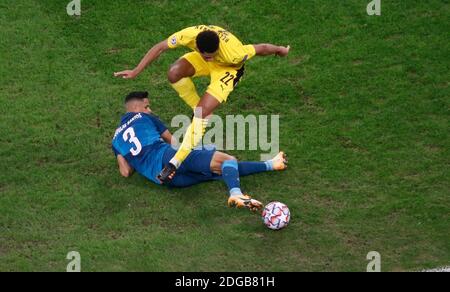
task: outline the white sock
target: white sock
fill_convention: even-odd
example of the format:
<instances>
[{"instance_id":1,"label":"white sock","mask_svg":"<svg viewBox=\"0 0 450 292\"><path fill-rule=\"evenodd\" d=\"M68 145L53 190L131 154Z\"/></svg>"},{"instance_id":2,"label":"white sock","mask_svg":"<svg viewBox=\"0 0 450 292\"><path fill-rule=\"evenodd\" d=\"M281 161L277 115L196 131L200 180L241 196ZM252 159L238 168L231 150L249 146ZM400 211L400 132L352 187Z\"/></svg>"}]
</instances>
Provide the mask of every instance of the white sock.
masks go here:
<instances>
[{"instance_id":1,"label":"white sock","mask_svg":"<svg viewBox=\"0 0 450 292\"><path fill-rule=\"evenodd\" d=\"M230 190L230 195L231 197L236 196L243 195L243 194L240 188L234 188Z\"/></svg>"}]
</instances>

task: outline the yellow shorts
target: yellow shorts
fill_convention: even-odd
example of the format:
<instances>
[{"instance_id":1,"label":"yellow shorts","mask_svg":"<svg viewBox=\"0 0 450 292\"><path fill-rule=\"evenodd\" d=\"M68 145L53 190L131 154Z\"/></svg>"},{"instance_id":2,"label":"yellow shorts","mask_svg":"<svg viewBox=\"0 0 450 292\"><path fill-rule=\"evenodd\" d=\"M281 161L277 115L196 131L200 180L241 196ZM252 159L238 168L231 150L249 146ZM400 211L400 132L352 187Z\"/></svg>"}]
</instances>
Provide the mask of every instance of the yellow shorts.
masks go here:
<instances>
[{"instance_id":1,"label":"yellow shorts","mask_svg":"<svg viewBox=\"0 0 450 292\"><path fill-rule=\"evenodd\" d=\"M195 68L195 75L192 77L206 76L210 76L211 81L206 91L208 93L215 97L220 103L226 102L229 95L237 84L244 73L244 66L238 67L237 68L233 67L220 65L214 62L206 62L198 52L190 52L181 57L185 59Z\"/></svg>"}]
</instances>

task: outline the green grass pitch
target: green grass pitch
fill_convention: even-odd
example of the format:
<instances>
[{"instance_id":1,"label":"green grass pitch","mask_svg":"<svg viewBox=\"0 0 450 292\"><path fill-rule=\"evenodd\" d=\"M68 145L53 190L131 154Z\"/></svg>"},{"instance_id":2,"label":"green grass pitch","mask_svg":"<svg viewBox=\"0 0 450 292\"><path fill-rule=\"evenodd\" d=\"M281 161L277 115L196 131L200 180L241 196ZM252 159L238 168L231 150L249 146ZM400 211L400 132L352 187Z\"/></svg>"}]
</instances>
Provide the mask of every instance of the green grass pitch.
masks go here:
<instances>
[{"instance_id":1,"label":"green grass pitch","mask_svg":"<svg viewBox=\"0 0 450 292\"><path fill-rule=\"evenodd\" d=\"M383 271L411 271L450 265L450 157L449 120L450 114L448 17L450 8L448 0L412 1L382 1L382 16L368 16L365 9L370 0L240 1L149 1L83 0L81 17L69 17L66 12L67 0L1 0L0 8L0 271L66 271L68 251L80 251L82 271L366 271L368 251L379 251ZM126 180L120 176L110 148L111 139L123 110L122 97L131 90L149 90L155 112L168 123L177 114L190 114L188 110L169 85L166 76L168 66L187 50L180 49L168 52L135 80L113 79L112 72L134 67L152 45L182 28L198 24L214 24L225 27L246 43L269 42L293 47L288 58L255 58L248 62L245 77L217 114L280 114L280 146L290 157L290 168L284 173L263 174L242 179L243 189L264 202L278 200L288 204L292 214L291 226L279 233L266 229L258 216L226 207L227 191L220 181L181 190L171 190L155 186L138 175ZM240 160L259 159L259 151L232 151ZM206 80L201 80L198 86L205 88Z\"/></svg>"}]
</instances>

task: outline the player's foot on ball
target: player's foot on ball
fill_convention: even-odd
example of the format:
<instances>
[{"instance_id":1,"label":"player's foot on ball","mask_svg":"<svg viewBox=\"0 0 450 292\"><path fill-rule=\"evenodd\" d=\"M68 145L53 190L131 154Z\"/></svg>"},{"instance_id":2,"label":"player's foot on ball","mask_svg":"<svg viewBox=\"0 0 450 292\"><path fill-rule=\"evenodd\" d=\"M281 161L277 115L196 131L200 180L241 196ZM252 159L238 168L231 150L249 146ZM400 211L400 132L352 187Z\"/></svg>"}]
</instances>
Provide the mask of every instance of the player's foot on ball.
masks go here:
<instances>
[{"instance_id":1,"label":"player's foot on ball","mask_svg":"<svg viewBox=\"0 0 450 292\"><path fill-rule=\"evenodd\" d=\"M249 195L238 195L236 196L231 196L228 201L228 206L230 207L243 208L247 208L251 210L252 211L257 211L262 209L264 205L260 202L251 198Z\"/></svg>"},{"instance_id":2,"label":"player's foot on ball","mask_svg":"<svg viewBox=\"0 0 450 292\"><path fill-rule=\"evenodd\" d=\"M169 163L170 164L167 164L161 172L157 177L157 178L162 184L166 184L170 182L173 178L175 175L177 169L176 168L173 164Z\"/></svg>"},{"instance_id":3,"label":"player's foot on ball","mask_svg":"<svg viewBox=\"0 0 450 292\"><path fill-rule=\"evenodd\" d=\"M279 171L287 169L287 166L288 162L286 154L284 152L280 152L279 154L272 159L273 167L273 169Z\"/></svg>"}]
</instances>

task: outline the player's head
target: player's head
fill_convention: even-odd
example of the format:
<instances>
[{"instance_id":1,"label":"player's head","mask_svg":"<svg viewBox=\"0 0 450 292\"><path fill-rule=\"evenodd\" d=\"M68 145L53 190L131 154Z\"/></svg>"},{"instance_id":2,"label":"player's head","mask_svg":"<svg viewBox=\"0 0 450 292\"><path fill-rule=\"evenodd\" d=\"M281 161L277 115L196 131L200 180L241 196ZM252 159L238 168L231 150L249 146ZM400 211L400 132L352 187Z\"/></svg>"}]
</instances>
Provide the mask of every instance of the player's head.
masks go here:
<instances>
[{"instance_id":1,"label":"player's head","mask_svg":"<svg viewBox=\"0 0 450 292\"><path fill-rule=\"evenodd\" d=\"M213 61L214 57L217 53L219 48L220 40L218 34L215 32L210 30L206 30L198 34L196 40L196 44L199 51L202 56L205 60L206 61Z\"/></svg>"},{"instance_id":2,"label":"player's head","mask_svg":"<svg viewBox=\"0 0 450 292\"><path fill-rule=\"evenodd\" d=\"M150 102L148 96L149 96L148 92L130 92L125 98L125 105L127 112L139 112L150 113L151 111L150 106Z\"/></svg>"}]
</instances>

